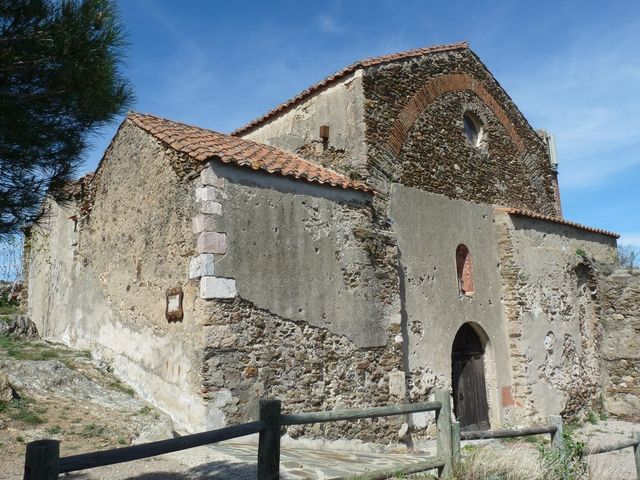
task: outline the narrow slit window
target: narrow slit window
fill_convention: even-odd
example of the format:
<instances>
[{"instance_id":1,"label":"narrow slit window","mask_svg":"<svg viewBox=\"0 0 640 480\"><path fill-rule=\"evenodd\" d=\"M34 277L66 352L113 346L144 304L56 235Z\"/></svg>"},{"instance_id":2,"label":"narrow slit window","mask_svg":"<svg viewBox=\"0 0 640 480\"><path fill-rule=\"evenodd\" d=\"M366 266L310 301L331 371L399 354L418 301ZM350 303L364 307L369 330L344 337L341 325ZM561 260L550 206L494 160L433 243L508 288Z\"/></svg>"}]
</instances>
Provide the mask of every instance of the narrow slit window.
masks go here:
<instances>
[{"instance_id":1,"label":"narrow slit window","mask_svg":"<svg viewBox=\"0 0 640 480\"><path fill-rule=\"evenodd\" d=\"M459 295L470 296L474 295L472 258L467 247L463 244L460 244L456 250L456 263L458 286Z\"/></svg>"}]
</instances>

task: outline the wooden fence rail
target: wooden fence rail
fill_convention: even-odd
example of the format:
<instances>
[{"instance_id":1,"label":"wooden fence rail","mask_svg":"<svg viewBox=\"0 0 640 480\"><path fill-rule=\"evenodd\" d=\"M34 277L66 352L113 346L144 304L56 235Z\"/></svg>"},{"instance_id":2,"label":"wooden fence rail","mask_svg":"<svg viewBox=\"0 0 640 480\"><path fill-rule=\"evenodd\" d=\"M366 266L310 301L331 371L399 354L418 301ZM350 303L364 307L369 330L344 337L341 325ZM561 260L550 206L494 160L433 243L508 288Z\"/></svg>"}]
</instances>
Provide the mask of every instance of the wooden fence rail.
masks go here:
<instances>
[{"instance_id":1,"label":"wooden fence rail","mask_svg":"<svg viewBox=\"0 0 640 480\"><path fill-rule=\"evenodd\" d=\"M633 447L635 465L636 469L636 478L640 480L640 432L634 432L632 438L630 439L613 445L597 447L588 451L586 455L593 455L611 452L631 447Z\"/></svg>"},{"instance_id":2,"label":"wooden fence rail","mask_svg":"<svg viewBox=\"0 0 640 480\"><path fill-rule=\"evenodd\" d=\"M455 462L459 461L461 440L471 440L505 438L545 434L551 435L553 449L563 449L562 420L558 415L550 417L549 425L523 429L461 432L459 422L451 422L451 408L449 391L435 390L435 401L430 402L352 410L343 410L282 415L280 400L260 400L259 420L235 426L133 446L63 457L59 457L60 443L55 440L41 440L28 443L25 458L24 480L56 480L59 474L142 459L259 433L257 475L259 480L277 480L279 476L280 452L280 435L282 426L354 420L432 411L436 412L437 446L436 456L417 463L389 471L370 472L360 478L368 480L386 479L392 474L411 474L436 469L440 478L449 475ZM640 480L640 433L635 433L633 439L609 446L601 447L588 451L587 456L633 447L637 474Z\"/></svg>"},{"instance_id":3,"label":"wooden fence rail","mask_svg":"<svg viewBox=\"0 0 640 480\"><path fill-rule=\"evenodd\" d=\"M25 458L24 480L56 480L59 474L142 459L259 433L258 452L258 480L277 480L279 476L281 426L364 419L431 411L436 411L437 441L437 457L425 458L425 461L405 468L407 474L437 468L440 476L448 475L452 466L451 406L449 393L445 390L435 390L436 401L432 402L352 410L344 410L281 415L281 404L280 400L261 400L259 420L235 426L133 446L63 457L59 456L60 442L55 440L40 440L28 443ZM382 472L373 472L368 479L382 478Z\"/></svg>"},{"instance_id":4,"label":"wooden fence rail","mask_svg":"<svg viewBox=\"0 0 640 480\"><path fill-rule=\"evenodd\" d=\"M459 425L456 421L452 428L453 436L453 440L452 444L454 461L459 461L460 440L475 440L505 438L509 438L545 434L551 434L552 448L560 451L563 447L563 435L562 418L559 416L551 416L550 421L548 426L543 426L518 429L486 431L474 431L460 432ZM597 447L586 452L586 456L611 452L628 448L633 447L636 472L636 478L640 480L640 432L634 432L633 438L612 445Z\"/></svg>"},{"instance_id":5,"label":"wooden fence rail","mask_svg":"<svg viewBox=\"0 0 640 480\"><path fill-rule=\"evenodd\" d=\"M127 447L76 455L60 458L59 465L59 473L64 473L138 460L164 454L211 444L260 432L264 430L265 424L262 420L248 423L200 433Z\"/></svg>"},{"instance_id":6,"label":"wooden fence rail","mask_svg":"<svg viewBox=\"0 0 640 480\"><path fill-rule=\"evenodd\" d=\"M514 429L479 431L470 431L460 432L459 426L454 426L455 435L453 441L453 448L459 450L461 440L480 440L487 439L510 438L546 434L550 434L551 438L552 448L559 450L563 448L563 429L562 418L559 416L549 416L549 425L535 427Z\"/></svg>"}]
</instances>

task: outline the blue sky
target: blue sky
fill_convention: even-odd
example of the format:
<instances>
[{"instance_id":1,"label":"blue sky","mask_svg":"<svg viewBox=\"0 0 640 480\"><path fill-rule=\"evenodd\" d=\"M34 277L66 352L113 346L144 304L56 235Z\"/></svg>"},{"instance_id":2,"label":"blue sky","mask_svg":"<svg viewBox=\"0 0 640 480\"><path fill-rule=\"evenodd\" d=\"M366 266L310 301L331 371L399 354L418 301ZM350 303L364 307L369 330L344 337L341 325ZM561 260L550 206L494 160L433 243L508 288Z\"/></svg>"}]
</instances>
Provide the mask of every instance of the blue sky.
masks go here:
<instances>
[{"instance_id":1,"label":"blue sky","mask_svg":"<svg viewBox=\"0 0 640 480\"><path fill-rule=\"evenodd\" d=\"M622 233L622 242L640 246L640 138L640 1L515 2L511 1L302 1L243 2L154 0L120 0L121 13L131 43L124 73L133 83L138 96L134 109L224 132L228 132L258 116L317 81L359 59L424 46L466 40L514 100L534 128L544 128L556 134L560 165L560 183L565 218ZM101 131L88 155L84 170L93 170L118 126L114 124Z\"/></svg>"}]
</instances>

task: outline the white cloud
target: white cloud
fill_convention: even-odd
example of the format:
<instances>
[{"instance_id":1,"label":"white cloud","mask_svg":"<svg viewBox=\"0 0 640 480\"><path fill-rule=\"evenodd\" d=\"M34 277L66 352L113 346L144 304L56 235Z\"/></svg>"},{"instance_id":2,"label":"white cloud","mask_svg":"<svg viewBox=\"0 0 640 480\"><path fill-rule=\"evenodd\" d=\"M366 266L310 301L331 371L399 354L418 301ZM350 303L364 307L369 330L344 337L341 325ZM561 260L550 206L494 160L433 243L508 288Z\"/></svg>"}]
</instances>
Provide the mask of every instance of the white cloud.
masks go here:
<instances>
[{"instance_id":1,"label":"white cloud","mask_svg":"<svg viewBox=\"0 0 640 480\"><path fill-rule=\"evenodd\" d=\"M640 22L633 18L628 24L613 32L577 37L558 56L558 60L550 62L548 58L540 58L539 69L526 73L526 78L511 79L510 92L536 128L544 128L556 134L563 186L578 188L599 186L609 181L612 175L638 167L640 163L638 131L640 131L640 96L634 94L640 86L640 64L637 60L637 46L640 42Z\"/></svg>"},{"instance_id":2,"label":"white cloud","mask_svg":"<svg viewBox=\"0 0 640 480\"><path fill-rule=\"evenodd\" d=\"M332 34L337 34L341 33L345 31L345 27L337 22L334 16L325 14L320 14L316 20L317 24L321 31Z\"/></svg>"}]
</instances>

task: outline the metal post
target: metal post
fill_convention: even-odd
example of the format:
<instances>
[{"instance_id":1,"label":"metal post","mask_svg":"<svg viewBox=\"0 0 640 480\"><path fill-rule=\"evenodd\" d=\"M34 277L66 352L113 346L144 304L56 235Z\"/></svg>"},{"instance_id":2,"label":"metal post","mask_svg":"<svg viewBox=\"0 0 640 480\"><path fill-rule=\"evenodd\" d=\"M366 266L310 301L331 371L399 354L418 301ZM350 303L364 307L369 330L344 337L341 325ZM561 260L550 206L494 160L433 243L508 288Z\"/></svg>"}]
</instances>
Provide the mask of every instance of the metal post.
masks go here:
<instances>
[{"instance_id":1,"label":"metal post","mask_svg":"<svg viewBox=\"0 0 640 480\"><path fill-rule=\"evenodd\" d=\"M260 400L259 406L260 410L260 418L265 424L265 428L259 433L258 460L258 480L279 480L280 448L281 410L281 404L280 400Z\"/></svg>"},{"instance_id":2,"label":"metal post","mask_svg":"<svg viewBox=\"0 0 640 480\"><path fill-rule=\"evenodd\" d=\"M636 442L636 443L633 448L635 461L637 480L638 478L640 480L640 432L634 432L633 434L633 438Z\"/></svg>"},{"instance_id":3,"label":"metal post","mask_svg":"<svg viewBox=\"0 0 640 480\"><path fill-rule=\"evenodd\" d=\"M452 442L451 419L451 413L450 396L448 390L439 389L435 391L435 400L441 402L441 408L436 411L437 441L437 454L445 464L438 472L440 478L445 478L452 472Z\"/></svg>"},{"instance_id":4,"label":"metal post","mask_svg":"<svg viewBox=\"0 0 640 480\"><path fill-rule=\"evenodd\" d=\"M460 423L457 421L452 423L452 457L454 466L460 462L460 456L461 436Z\"/></svg>"},{"instance_id":5,"label":"metal post","mask_svg":"<svg viewBox=\"0 0 640 480\"><path fill-rule=\"evenodd\" d=\"M29 442L26 447L24 475L23 480L57 480L59 472L59 446L60 442L56 440L40 440Z\"/></svg>"},{"instance_id":6,"label":"metal post","mask_svg":"<svg viewBox=\"0 0 640 480\"><path fill-rule=\"evenodd\" d=\"M556 431L551 434L551 442L553 450L562 451L564 448L563 429L562 416L553 415L549 417L549 421L551 425L556 427Z\"/></svg>"}]
</instances>

